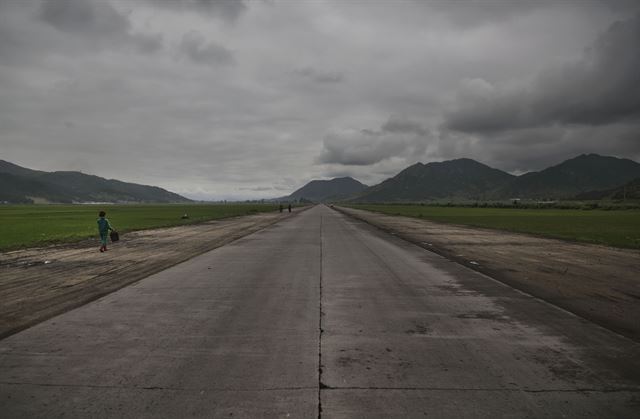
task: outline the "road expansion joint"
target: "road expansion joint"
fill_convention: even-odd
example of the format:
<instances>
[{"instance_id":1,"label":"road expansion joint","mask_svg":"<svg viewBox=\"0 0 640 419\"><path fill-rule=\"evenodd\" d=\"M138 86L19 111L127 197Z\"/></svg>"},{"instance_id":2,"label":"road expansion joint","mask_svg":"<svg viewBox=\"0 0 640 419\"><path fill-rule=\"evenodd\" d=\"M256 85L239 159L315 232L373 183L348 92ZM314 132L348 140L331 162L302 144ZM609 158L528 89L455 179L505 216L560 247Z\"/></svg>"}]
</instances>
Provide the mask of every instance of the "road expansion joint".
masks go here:
<instances>
[{"instance_id":1,"label":"road expansion joint","mask_svg":"<svg viewBox=\"0 0 640 419\"><path fill-rule=\"evenodd\" d=\"M435 247L431 244L411 237L410 235L397 230L393 227L385 226L370 220L358 214L336 207L335 210L344 215L374 228L378 230L391 235L420 248L443 257L451 262L479 273L494 282L515 291L525 297L533 299L546 305L562 311L576 318L585 320L601 329L614 334L621 338L634 343L640 343L637 337L624 334L617 330L595 320L593 317L576 312L564 306L557 303L562 299L557 297L553 300L532 294L520 288L513 283L498 276L495 270L478 264L474 264L470 261L444 248ZM562 276L566 273L562 271Z\"/></svg>"},{"instance_id":2,"label":"road expansion joint","mask_svg":"<svg viewBox=\"0 0 640 419\"><path fill-rule=\"evenodd\" d=\"M332 386L324 385L322 389L328 391L339 391L343 390L356 391L363 391L376 390L389 391L393 390L398 391L446 391L469 392L484 392L533 393L613 393L640 392L640 387L606 388L586 388L564 389L530 389L508 388L470 388L448 387L389 387L367 386Z\"/></svg>"},{"instance_id":3,"label":"road expansion joint","mask_svg":"<svg viewBox=\"0 0 640 419\"><path fill-rule=\"evenodd\" d=\"M322 360L322 336L324 331L322 321L324 315L322 302L323 294L323 286L322 282L323 278L323 218L321 215L320 219L319 240L320 238L319 266L319 293L318 316L318 411L317 418L321 419L322 415L322 407L321 390L326 387L322 380L323 369Z\"/></svg>"},{"instance_id":4,"label":"road expansion joint","mask_svg":"<svg viewBox=\"0 0 640 419\"><path fill-rule=\"evenodd\" d=\"M201 391L218 392L260 392L283 391L296 391L315 390L317 386L290 386L276 387L254 388L228 388L190 387L158 386L143 386L109 385L83 384L42 383L20 382L0 382L0 385L23 386L45 387L64 388L78 388L101 389L105 389L159 391L203 392Z\"/></svg>"}]
</instances>

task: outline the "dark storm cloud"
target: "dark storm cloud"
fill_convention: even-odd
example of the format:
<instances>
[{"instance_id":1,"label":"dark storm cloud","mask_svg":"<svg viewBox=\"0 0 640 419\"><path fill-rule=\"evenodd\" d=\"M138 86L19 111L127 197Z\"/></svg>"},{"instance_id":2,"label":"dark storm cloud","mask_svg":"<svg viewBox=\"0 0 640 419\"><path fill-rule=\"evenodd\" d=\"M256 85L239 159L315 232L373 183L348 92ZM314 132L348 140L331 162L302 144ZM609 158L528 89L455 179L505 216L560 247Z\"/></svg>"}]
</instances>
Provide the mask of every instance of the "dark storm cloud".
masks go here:
<instances>
[{"instance_id":1,"label":"dark storm cloud","mask_svg":"<svg viewBox=\"0 0 640 419\"><path fill-rule=\"evenodd\" d=\"M294 73L299 76L306 78L318 83L339 83L344 81L344 76L342 73L338 72L323 71L315 69L311 67L305 67L294 70Z\"/></svg>"},{"instance_id":2,"label":"dark storm cloud","mask_svg":"<svg viewBox=\"0 0 640 419\"><path fill-rule=\"evenodd\" d=\"M179 48L183 55L195 63L206 65L228 65L234 63L233 53L224 47L211 41L207 41L201 33L196 31L191 31L183 35Z\"/></svg>"},{"instance_id":3,"label":"dark storm cloud","mask_svg":"<svg viewBox=\"0 0 640 419\"><path fill-rule=\"evenodd\" d=\"M180 11L193 11L199 13L203 13L231 21L235 21L247 10L247 6L243 0L146 0L154 6Z\"/></svg>"},{"instance_id":4,"label":"dark storm cloud","mask_svg":"<svg viewBox=\"0 0 640 419\"><path fill-rule=\"evenodd\" d=\"M585 52L580 60L544 70L531 83L521 86L493 85L481 79L465 80L456 108L445 116L447 128L465 132L478 133L557 124L573 124L602 125L625 119L640 118L640 14L630 19L614 23Z\"/></svg>"},{"instance_id":5,"label":"dark storm cloud","mask_svg":"<svg viewBox=\"0 0 640 419\"><path fill-rule=\"evenodd\" d=\"M629 53L631 8L639 4L594 0L539 2L382 1L376 2L338 1L21 0L0 0L0 147L3 159L41 170L80 170L101 176L161 186L202 200L282 196L314 178L347 174L372 185L416 162L471 157L505 170L526 171L587 151L638 159L639 123L633 112L635 54ZM448 128L447 122L464 120L470 130ZM584 105L588 88L595 97L592 105ZM455 94L464 79L458 102Z\"/></svg>"},{"instance_id":6,"label":"dark storm cloud","mask_svg":"<svg viewBox=\"0 0 640 419\"><path fill-rule=\"evenodd\" d=\"M371 165L396 157L420 156L426 151L428 140L428 131L417 122L395 117L391 117L379 130L371 130L367 129L342 131L326 135L323 142L323 149L318 159L319 163L361 166Z\"/></svg>"}]
</instances>

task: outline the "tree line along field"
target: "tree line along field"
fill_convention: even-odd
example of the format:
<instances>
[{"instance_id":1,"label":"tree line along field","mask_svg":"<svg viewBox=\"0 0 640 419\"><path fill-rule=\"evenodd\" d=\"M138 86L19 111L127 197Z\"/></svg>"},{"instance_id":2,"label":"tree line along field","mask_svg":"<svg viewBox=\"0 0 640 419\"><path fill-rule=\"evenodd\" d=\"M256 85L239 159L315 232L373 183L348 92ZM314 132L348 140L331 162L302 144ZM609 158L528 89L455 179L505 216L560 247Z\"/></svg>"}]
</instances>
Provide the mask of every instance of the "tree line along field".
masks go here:
<instances>
[{"instance_id":1,"label":"tree line along field","mask_svg":"<svg viewBox=\"0 0 640 419\"><path fill-rule=\"evenodd\" d=\"M106 217L117 231L122 232L145 229L183 225L230 217L277 210L278 206L271 204L160 204L126 205L0 205L0 251L4 251L53 243L77 241L98 236L97 225L98 213L101 209L108 213ZM181 219L184 214L188 215L188 219Z\"/></svg>"},{"instance_id":2,"label":"tree line along field","mask_svg":"<svg viewBox=\"0 0 640 419\"><path fill-rule=\"evenodd\" d=\"M546 209L488 208L458 207L446 207L415 205L379 204L363 204L350 207L392 215L398 215L426 219L431 221L533 234L549 237L625 248L640 249L640 210L592 210Z\"/></svg>"}]
</instances>

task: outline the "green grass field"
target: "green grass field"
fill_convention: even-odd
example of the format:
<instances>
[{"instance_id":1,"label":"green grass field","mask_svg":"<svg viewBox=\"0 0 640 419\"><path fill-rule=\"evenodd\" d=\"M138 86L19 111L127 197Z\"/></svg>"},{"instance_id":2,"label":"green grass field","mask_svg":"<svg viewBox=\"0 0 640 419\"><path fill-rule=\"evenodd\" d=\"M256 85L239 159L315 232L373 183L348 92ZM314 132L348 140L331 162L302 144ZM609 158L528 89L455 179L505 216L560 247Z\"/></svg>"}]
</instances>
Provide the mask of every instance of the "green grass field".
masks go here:
<instances>
[{"instance_id":1,"label":"green grass field","mask_svg":"<svg viewBox=\"0 0 640 419\"><path fill-rule=\"evenodd\" d=\"M278 205L262 204L168 204L160 205L0 205L0 251L3 251L52 243L77 241L92 237L97 237L97 224L98 212L103 209L114 228L120 232L197 223L209 220L276 210ZM186 213L190 216L185 221L180 217Z\"/></svg>"},{"instance_id":2,"label":"green grass field","mask_svg":"<svg viewBox=\"0 0 640 419\"><path fill-rule=\"evenodd\" d=\"M549 237L628 248L640 249L640 210L613 210L609 211L597 210L523 209L444 207L413 205L353 205L353 208L363 209L388 214L421 218L433 221L540 235Z\"/></svg>"}]
</instances>

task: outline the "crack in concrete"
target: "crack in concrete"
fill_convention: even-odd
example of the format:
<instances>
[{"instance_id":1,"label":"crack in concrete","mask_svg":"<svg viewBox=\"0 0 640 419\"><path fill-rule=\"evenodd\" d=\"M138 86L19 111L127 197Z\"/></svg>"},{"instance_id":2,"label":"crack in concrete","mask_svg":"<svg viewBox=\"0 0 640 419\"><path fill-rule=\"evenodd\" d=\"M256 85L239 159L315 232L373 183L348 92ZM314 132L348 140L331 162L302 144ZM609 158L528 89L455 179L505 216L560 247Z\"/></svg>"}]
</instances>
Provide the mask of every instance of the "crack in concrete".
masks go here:
<instances>
[{"instance_id":1,"label":"crack in concrete","mask_svg":"<svg viewBox=\"0 0 640 419\"><path fill-rule=\"evenodd\" d=\"M76 388L106 389L147 390L153 391L157 390L174 391L200 391L223 392L260 392L283 391L315 390L317 386L302 386L280 387L254 388L228 388L190 387L136 386L107 385L85 384L71 384L49 383L14 382L0 382L0 385L30 386L43 387Z\"/></svg>"},{"instance_id":2,"label":"crack in concrete","mask_svg":"<svg viewBox=\"0 0 640 419\"><path fill-rule=\"evenodd\" d=\"M318 411L317 418L321 419L322 415L322 409L321 390L326 387L322 382L323 365L322 364L322 338L323 330L322 326L323 308L322 304L323 290L322 282L323 276L323 218L321 215L320 220L320 255L319 278L319 314L318 327Z\"/></svg>"},{"instance_id":3,"label":"crack in concrete","mask_svg":"<svg viewBox=\"0 0 640 419\"><path fill-rule=\"evenodd\" d=\"M363 386L348 386L336 387L324 385L323 389L328 391L345 390L389 390L412 391L448 391L471 392L507 392L511 393L515 392L532 393L605 393L628 392L640 392L640 387L606 388L587 388L565 389L538 389L484 388L468 388L446 387L379 387L373 386L369 387Z\"/></svg>"},{"instance_id":4,"label":"crack in concrete","mask_svg":"<svg viewBox=\"0 0 640 419\"><path fill-rule=\"evenodd\" d=\"M362 386L343 386L339 387L329 386L319 381L319 390L331 391L350 390L378 390L389 391L393 390L402 391L448 391L471 392L499 392L548 393L610 393L633 392L640 392L640 387L602 388L549 389L486 388L431 387L392 387ZM71 388L119 389L140 390L194 391L233 392L258 392L281 391L313 390L317 388L316 386L300 386L256 388L212 388L206 387L204 388L150 386L131 386L109 385L81 384L39 383L5 381L7 382L0 382L0 385L5 385Z\"/></svg>"}]
</instances>

